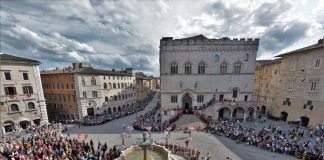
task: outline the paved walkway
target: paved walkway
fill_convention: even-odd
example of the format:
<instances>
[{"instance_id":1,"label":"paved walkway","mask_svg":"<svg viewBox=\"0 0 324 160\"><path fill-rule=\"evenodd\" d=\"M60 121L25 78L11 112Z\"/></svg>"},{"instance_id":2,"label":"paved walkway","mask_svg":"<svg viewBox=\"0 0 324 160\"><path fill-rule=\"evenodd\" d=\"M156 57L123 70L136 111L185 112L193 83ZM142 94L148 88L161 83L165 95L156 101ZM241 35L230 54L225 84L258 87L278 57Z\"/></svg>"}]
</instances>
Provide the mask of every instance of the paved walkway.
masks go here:
<instances>
[{"instance_id":1,"label":"paved walkway","mask_svg":"<svg viewBox=\"0 0 324 160\"><path fill-rule=\"evenodd\" d=\"M93 126L81 126L81 128L78 127L78 125L69 125L69 128L68 133L75 134L79 133L84 134L84 133L91 134L120 134L128 131L122 127L124 123L127 128L127 126L131 126L131 124L135 119L137 115L141 115L147 112L151 109L157 105L158 99L157 100L158 94L155 94L154 98L152 100L145 109L137 113L123 117L107 122L104 124ZM134 129L133 133L140 133L139 131L135 131Z\"/></svg>"},{"instance_id":2,"label":"paved walkway","mask_svg":"<svg viewBox=\"0 0 324 160\"><path fill-rule=\"evenodd\" d=\"M183 115L179 120L175 122L176 126L176 127L175 131L179 131L182 130L182 132L185 128L191 126L189 127L194 127L195 129L200 128L204 128L206 125L196 116L192 114L187 114L189 115Z\"/></svg>"}]
</instances>

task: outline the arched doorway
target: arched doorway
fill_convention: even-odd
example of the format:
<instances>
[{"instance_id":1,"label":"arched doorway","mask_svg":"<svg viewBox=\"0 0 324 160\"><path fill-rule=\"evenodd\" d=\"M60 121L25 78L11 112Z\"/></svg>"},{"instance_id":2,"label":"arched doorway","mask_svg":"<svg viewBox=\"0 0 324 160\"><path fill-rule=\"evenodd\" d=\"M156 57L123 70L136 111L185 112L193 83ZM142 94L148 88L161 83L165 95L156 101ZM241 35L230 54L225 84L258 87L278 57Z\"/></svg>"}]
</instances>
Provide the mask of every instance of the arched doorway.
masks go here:
<instances>
[{"instance_id":1,"label":"arched doorway","mask_svg":"<svg viewBox=\"0 0 324 160\"><path fill-rule=\"evenodd\" d=\"M182 99L182 103L183 113L187 113L188 114L192 113L192 97L188 94L190 93L186 93L183 97Z\"/></svg>"},{"instance_id":2,"label":"arched doorway","mask_svg":"<svg viewBox=\"0 0 324 160\"><path fill-rule=\"evenodd\" d=\"M301 119L301 126L306 127L308 126L309 122L310 119L308 117L302 116Z\"/></svg>"},{"instance_id":3,"label":"arched doorway","mask_svg":"<svg viewBox=\"0 0 324 160\"><path fill-rule=\"evenodd\" d=\"M288 113L286 112L281 112L281 116L280 117L281 121L285 121L286 122L287 121Z\"/></svg>"},{"instance_id":4,"label":"arched doorway","mask_svg":"<svg viewBox=\"0 0 324 160\"><path fill-rule=\"evenodd\" d=\"M233 112L233 118L241 120L244 119L244 112L245 112L243 108L242 107L238 107L234 109Z\"/></svg>"},{"instance_id":5,"label":"arched doorway","mask_svg":"<svg viewBox=\"0 0 324 160\"><path fill-rule=\"evenodd\" d=\"M19 124L20 128L25 129L30 125L30 122L26 120L23 120L22 122L21 120Z\"/></svg>"},{"instance_id":6,"label":"arched doorway","mask_svg":"<svg viewBox=\"0 0 324 160\"><path fill-rule=\"evenodd\" d=\"M94 116L94 107L89 107L91 108L87 108L87 115L92 116Z\"/></svg>"},{"instance_id":7,"label":"arched doorway","mask_svg":"<svg viewBox=\"0 0 324 160\"><path fill-rule=\"evenodd\" d=\"M220 109L218 115L219 113L218 118L221 119L230 119L231 111L229 108L225 107L224 107Z\"/></svg>"},{"instance_id":8,"label":"arched doorway","mask_svg":"<svg viewBox=\"0 0 324 160\"><path fill-rule=\"evenodd\" d=\"M266 114L266 106L263 105L261 108L261 114Z\"/></svg>"},{"instance_id":9,"label":"arched doorway","mask_svg":"<svg viewBox=\"0 0 324 160\"><path fill-rule=\"evenodd\" d=\"M113 113L111 112L111 108L108 108L108 114L109 114Z\"/></svg>"},{"instance_id":10,"label":"arched doorway","mask_svg":"<svg viewBox=\"0 0 324 160\"><path fill-rule=\"evenodd\" d=\"M252 107L249 107L247 113L247 118L246 116L247 120L253 120L253 117L256 115L254 115L256 108Z\"/></svg>"},{"instance_id":11,"label":"arched doorway","mask_svg":"<svg viewBox=\"0 0 324 160\"><path fill-rule=\"evenodd\" d=\"M121 106L118 106L118 112L121 112Z\"/></svg>"},{"instance_id":12,"label":"arched doorway","mask_svg":"<svg viewBox=\"0 0 324 160\"><path fill-rule=\"evenodd\" d=\"M113 113L117 112L116 111L116 107L113 107Z\"/></svg>"}]
</instances>

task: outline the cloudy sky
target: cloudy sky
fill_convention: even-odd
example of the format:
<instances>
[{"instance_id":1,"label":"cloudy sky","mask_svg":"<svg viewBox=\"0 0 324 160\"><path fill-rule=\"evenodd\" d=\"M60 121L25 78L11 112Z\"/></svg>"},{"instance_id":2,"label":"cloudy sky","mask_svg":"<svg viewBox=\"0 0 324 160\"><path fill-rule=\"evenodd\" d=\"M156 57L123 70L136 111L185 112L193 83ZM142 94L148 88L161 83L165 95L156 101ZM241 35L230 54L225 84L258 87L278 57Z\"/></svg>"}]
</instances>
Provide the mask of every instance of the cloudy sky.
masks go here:
<instances>
[{"instance_id":1,"label":"cloudy sky","mask_svg":"<svg viewBox=\"0 0 324 160\"><path fill-rule=\"evenodd\" d=\"M87 62L98 68L117 69L128 67L132 67L139 71L143 71L149 74L159 75L159 41L162 37L169 36L180 38L202 34L210 38L228 37L233 38L261 38L258 59L270 58L277 54L316 43L318 39L324 37L324 0L318 0L229 0L225 1L211 0L118 0L103 1L99 0L66 0L50 1L32 0L28 1L16 0L1 0L0 16L1 26L1 53L27 57L41 61L41 70L56 67L64 67L74 62Z\"/></svg>"}]
</instances>

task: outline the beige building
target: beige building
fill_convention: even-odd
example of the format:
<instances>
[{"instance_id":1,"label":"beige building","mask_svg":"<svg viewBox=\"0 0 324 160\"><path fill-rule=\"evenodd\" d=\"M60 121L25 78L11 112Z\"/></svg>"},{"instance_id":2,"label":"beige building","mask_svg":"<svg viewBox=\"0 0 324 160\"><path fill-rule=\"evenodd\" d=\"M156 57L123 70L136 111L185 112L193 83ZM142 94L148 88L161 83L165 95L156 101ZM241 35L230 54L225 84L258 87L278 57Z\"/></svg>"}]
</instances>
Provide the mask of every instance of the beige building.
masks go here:
<instances>
[{"instance_id":1,"label":"beige building","mask_svg":"<svg viewBox=\"0 0 324 160\"><path fill-rule=\"evenodd\" d=\"M29 59L5 54L0 54L0 83L0 115L1 129L4 134L15 131L19 131L25 129L30 125L39 125L48 122L45 102L40 75L38 64L39 66L40 62L38 61Z\"/></svg>"},{"instance_id":2,"label":"beige building","mask_svg":"<svg viewBox=\"0 0 324 160\"><path fill-rule=\"evenodd\" d=\"M160 88L160 77L153 77L152 82L153 86L153 90L159 90Z\"/></svg>"},{"instance_id":3,"label":"beige building","mask_svg":"<svg viewBox=\"0 0 324 160\"><path fill-rule=\"evenodd\" d=\"M322 63L324 59L324 47L323 38L317 42L319 43L279 55L281 63L269 64L263 65L263 70L266 75L262 76L259 75L255 77L256 85L254 91L254 96L261 107L265 106L268 114L279 118L283 121L299 123L303 126L323 124L324 120L323 112L324 114L324 67ZM279 80L276 75L274 78L274 73L279 67ZM266 82L265 76L271 82ZM271 75L270 71L273 73L271 78L267 77ZM262 83L258 85L258 80ZM260 88L261 92L256 88Z\"/></svg>"},{"instance_id":4,"label":"beige building","mask_svg":"<svg viewBox=\"0 0 324 160\"><path fill-rule=\"evenodd\" d=\"M93 68L90 64L82 63L73 63L72 66L61 69L56 69L42 72L43 85L45 89L45 95L48 105L48 109L50 120L76 120L86 116L91 116L101 114L111 114L122 111L128 108L136 107L136 102L135 77L131 68L119 71L115 70L102 70Z\"/></svg>"},{"instance_id":5,"label":"beige building","mask_svg":"<svg viewBox=\"0 0 324 160\"><path fill-rule=\"evenodd\" d=\"M280 59L275 59L277 60L263 60L257 61L254 78L254 84L252 98L255 102L256 101L259 107L257 108L260 113L264 114L268 114L272 113L272 109L274 109L269 106L273 106L275 102L275 99L279 92L280 74Z\"/></svg>"},{"instance_id":6,"label":"beige building","mask_svg":"<svg viewBox=\"0 0 324 160\"><path fill-rule=\"evenodd\" d=\"M146 101L148 99L148 95L154 91L152 90L156 87L153 83L153 76L148 76L146 75L142 72L138 72L135 74L136 78L136 86L137 98L137 102L141 103L142 102Z\"/></svg>"}]
</instances>

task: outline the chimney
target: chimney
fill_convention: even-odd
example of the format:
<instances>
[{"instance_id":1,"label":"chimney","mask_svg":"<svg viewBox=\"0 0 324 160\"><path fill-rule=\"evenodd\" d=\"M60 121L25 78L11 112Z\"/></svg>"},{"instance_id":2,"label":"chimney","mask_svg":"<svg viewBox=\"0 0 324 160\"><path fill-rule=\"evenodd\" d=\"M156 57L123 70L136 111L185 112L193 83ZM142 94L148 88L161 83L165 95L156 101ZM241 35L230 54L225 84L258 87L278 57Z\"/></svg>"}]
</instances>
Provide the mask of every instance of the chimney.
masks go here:
<instances>
[{"instance_id":1,"label":"chimney","mask_svg":"<svg viewBox=\"0 0 324 160\"><path fill-rule=\"evenodd\" d=\"M73 69L76 69L77 67L77 63L72 63Z\"/></svg>"}]
</instances>

